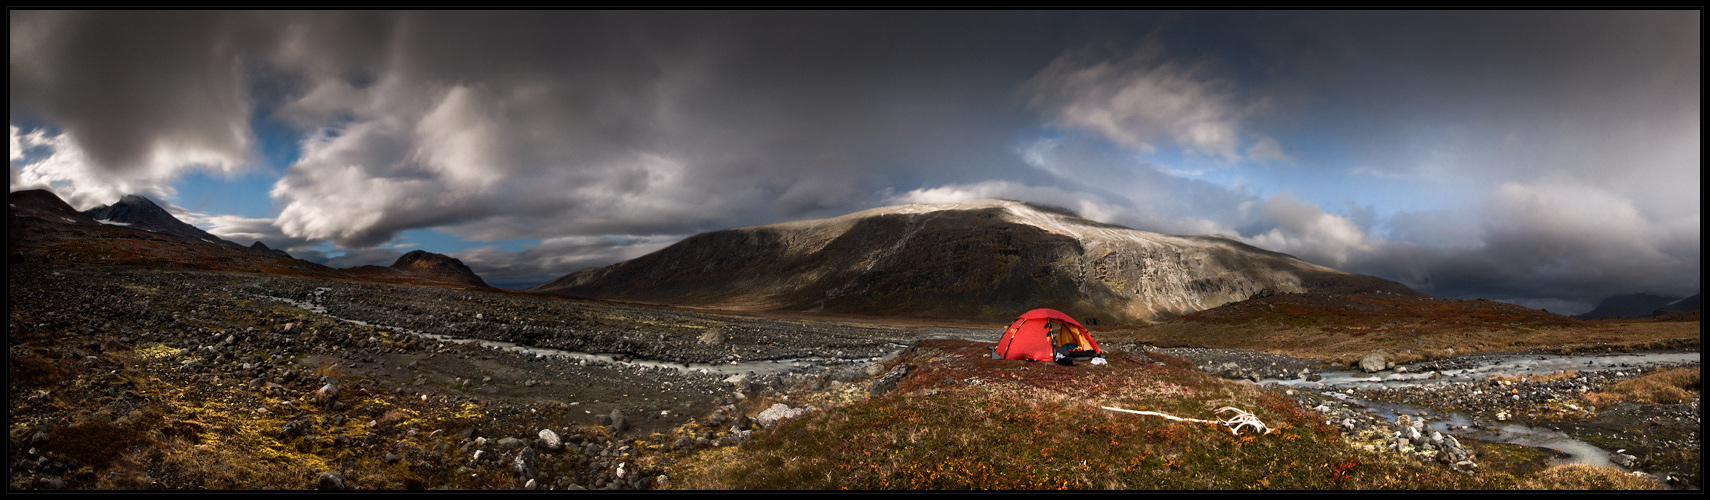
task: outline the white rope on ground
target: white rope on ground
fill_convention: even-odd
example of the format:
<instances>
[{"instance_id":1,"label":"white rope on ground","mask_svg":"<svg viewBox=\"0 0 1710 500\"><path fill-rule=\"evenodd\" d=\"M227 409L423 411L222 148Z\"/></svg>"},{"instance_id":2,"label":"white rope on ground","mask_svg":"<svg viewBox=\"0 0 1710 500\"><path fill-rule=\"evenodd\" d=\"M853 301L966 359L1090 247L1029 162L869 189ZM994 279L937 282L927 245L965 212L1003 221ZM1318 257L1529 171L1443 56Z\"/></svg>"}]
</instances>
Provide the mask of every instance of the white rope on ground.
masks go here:
<instances>
[{"instance_id":1,"label":"white rope on ground","mask_svg":"<svg viewBox=\"0 0 1710 500\"><path fill-rule=\"evenodd\" d=\"M1131 410L1111 407L1101 406L1101 408L1109 410L1136 414L1157 416L1173 420L1206 423L1221 424L1230 428L1232 434L1239 436L1240 429L1244 427L1253 427L1256 433L1262 431L1261 435L1267 435L1275 431L1267 426L1251 413L1232 407L1224 407L1215 411L1220 414L1229 411L1235 411L1235 415L1227 419L1207 420L1178 417L1160 412Z\"/></svg>"}]
</instances>

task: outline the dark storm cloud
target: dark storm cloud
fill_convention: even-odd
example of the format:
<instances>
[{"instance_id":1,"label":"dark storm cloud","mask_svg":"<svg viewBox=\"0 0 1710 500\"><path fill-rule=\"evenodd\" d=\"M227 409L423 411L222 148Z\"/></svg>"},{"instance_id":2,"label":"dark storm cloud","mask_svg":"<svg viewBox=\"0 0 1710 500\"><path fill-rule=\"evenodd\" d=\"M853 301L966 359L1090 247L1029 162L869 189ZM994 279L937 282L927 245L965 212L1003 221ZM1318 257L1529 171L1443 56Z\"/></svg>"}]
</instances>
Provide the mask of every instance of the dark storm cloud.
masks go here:
<instances>
[{"instance_id":1,"label":"dark storm cloud","mask_svg":"<svg viewBox=\"0 0 1710 500\"><path fill-rule=\"evenodd\" d=\"M242 167L253 139L246 121L250 109L244 75L245 63L268 38L269 27L241 16L211 12L57 11L11 11L10 104L14 118L48 122L74 136L92 165L116 175L134 175L139 171L172 169L191 162L228 170Z\"/></svg>"},{"instance_id":2,"label":"dark storm cloud","mask_svg":"<svg viewBox=\"0 0 1710 500\"><path fill-rule=\"evenodd\" d=\"M462 254L475 266L519 280L612 259L696 231L844 213L885 203L1002 196L1068 207L1095 219L1174 234L1225 234L1327 265L1383 275L1444 295L1489 294L1562 304L1593 295L1698 287L1701 29L1698 11L1332 12L642 12L13 12L10 21L13 186L51 186L74 203L108 202L128 192L171 195L171 180L193 167L231 172L249 167L258 145L253 121L284 124L300 134L300 155L271 190L278 217L228 222L232 231L305 252L328 240L350 249L374 249L406 230L434 227L471 240L547 239L540 247L518 253L489 248ZM1332 179L1358 191L1372 178L1406 185L1413 201L1393 207L1329 198L1308 183L1272 182L1272 178ZM1437 204L1418 201L1432 193L1454 198Z\"/></svg>"},{"instance_id":3,"label":"dark storm cloud","mask_svg":"<svg viewBox=\"0 0 1710 500\"><path fill-rule=\"evenodd\" d=\"M1055 49L1035 42L1052 34L1049 25L1032 23L1038 15L989 13L903 15L880 13L570 13L523 16L482 13L408 13L391 22L390 50L372 85L359 89L337 78L324 78L285 111L292 116L352 116L306 144L305 155L273 192L287 206L279 221L289 232L359 246L379 244L404 229L441 224L460 234L485 239L608 232L665 234L851 210L873 202L872 194L900 176L912 182L944 182L974 173L990 175L1024 168L1006 148L987 147L1008 142L1032 118L1014 102L1014 85L1028 77L1032 64L1055 56Z\"/></svg>"}]
</instances>

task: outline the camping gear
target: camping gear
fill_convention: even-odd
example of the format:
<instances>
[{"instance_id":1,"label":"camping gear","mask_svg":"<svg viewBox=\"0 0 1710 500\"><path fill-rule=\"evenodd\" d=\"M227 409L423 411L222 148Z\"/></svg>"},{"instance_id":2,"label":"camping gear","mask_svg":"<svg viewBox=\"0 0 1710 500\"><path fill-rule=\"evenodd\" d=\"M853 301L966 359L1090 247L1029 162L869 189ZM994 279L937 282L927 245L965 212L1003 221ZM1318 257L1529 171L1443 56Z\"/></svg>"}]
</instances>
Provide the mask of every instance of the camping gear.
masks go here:
<instances>
[{"instance_id":1,"label":"camping gear","mask_svg":"<svg viewBox=\"0 0 1710 500\"><path fill-rule=\"evenodd\" d=\"M992 354L995 359L1028 360L1050 362L1058 360L1057 354L1062 354L1066 358L1090 358L1100 356L1102 352L1084 326L1066 314L1052 309L1036 309L1022 314L1005 330Z\"/></svg>"}]
</instances>

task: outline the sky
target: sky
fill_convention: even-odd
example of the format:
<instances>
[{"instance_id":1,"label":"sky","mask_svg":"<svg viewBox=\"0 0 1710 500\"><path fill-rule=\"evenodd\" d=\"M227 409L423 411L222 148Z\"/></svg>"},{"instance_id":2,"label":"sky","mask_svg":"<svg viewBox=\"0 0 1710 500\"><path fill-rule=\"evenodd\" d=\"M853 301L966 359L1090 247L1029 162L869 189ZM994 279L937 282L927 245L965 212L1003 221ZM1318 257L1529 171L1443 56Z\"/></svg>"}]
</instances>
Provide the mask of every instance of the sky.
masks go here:
<instances>
[{"instance_id":1,"label":"sky","mask_svg":"<svg viewBox=\"0 0 1710 500\"><path fill-rule=\"evenodd\" d=\"M149 197L192 224L243 245L256 241L332 267L384 264L415 248L453 255L496 286L527 287L573 271L645 255L698 232L836 215L885 205L1005 198L1065 207L1094 220L1168 234L1217 234L1342 270L1385 277L1445 299L1487 298L1572 314L1588 311L1604 296L1644 292L1683 297L1700 290L1701 10L1680 11L633 11L10 11L10 16L10 190L48 188L80 210L114 202L126 193Z\"/></svg>"}]
</instances>

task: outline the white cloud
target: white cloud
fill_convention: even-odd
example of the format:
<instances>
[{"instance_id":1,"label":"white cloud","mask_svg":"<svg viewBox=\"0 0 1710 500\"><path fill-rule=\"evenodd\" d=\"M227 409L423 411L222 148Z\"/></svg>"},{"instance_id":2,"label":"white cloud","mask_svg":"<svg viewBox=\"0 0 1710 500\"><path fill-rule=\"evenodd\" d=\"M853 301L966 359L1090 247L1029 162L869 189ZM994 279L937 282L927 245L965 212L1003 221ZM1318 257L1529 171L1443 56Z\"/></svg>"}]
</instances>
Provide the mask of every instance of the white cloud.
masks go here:
<instances>
[{"instance_id":1,"label":"white cloud","mask_svg":"<svg viewBox=\"0 0 1710 500\"><path fill-rule=\"evenodd\" d=\"M1161 145L1178 145L1192 152L1221 158L1231 162L1240 160L1237 145L1243 111L1233 94L1233 82L1213 76L1206 64L1185 64L1165 58L1163 47L1153 39L1124 57L1103 57L1086 50L1062 54L1024 86L1033 106L1044 110L1061 126L1091 130L1117 143L1145 152L1155 151Z\"/></svg>"},{"instance_id":2,"label":"white cloud","mask_svg":"<svg viewBox=\"0 0 1710 500\"><path fill-rule=\"evenodd\" d=\"M686 235L652 236L624 235L574 236L547 239L522 251L510 251L494 246L474 248L451 254L466 264L492 286L503 287L526 287L539 284L585 268L604 266L639 257L664 248L681 240Z\"/></svg>"},{"instance_id":3,"label":"white cloud","mask_svg":"<svg viewBox=\"0 0 1710 500\"><path fill-rule=\"evenodd\" d=\"M1309 261L1340 268L1356 255L1373 252L1374 245L1363 228L1342 216L1325 212L1319 206L1299 201L1286 192L1267 199L1258 207L1261 220L1270 229L1246 239L1258 247L1291 254Z\"/></svg>"},{"instance_id":4,"label":"white cloud","mask_svg":"<svg viewBox=\"0 0 1710 500\"><path fill-rule=\"evenodd\" d=\"M1283 147L1276 139L1269 137L1263 137L1246 150L1247 157L1254 162L1263 163L1278 163L1288 165L1295 165L1297 160L1283 151Z\"/></svg>"},{"instance_id":5,"label":"white cloud","mask_svg":"<svg viewBox=\"0 0 1710 500\"><path fill-rule=\"evenodd\" d=\"M19 128L13 125L11 139L20 151L39 148L47 150L38 160L27 163L12 161L11 167L11 190L36 189L50 189L75 209L84 210L116 202L126 194L137 194L163 201L170 199L174 191L167 182L177 173L171 165L165 164L152 168L120 173L110 172L95 166L79 143L69 132L53 135L38 129L26 134L19 134ZM16 160L23 158L22 154L14 154Z\"/></svg>"}]
</instances>

